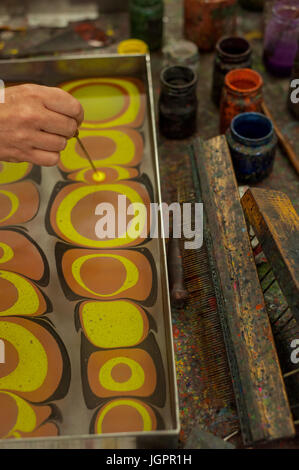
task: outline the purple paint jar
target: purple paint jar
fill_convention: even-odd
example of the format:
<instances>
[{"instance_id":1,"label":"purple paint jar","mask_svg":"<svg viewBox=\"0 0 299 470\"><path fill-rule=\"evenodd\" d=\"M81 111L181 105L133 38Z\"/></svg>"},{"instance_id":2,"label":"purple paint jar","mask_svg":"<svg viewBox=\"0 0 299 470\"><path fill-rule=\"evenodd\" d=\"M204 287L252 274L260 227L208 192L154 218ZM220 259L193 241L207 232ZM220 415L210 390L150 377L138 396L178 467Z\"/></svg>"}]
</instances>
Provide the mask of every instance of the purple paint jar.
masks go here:
<instances>
[{"instance_id":1,"label":"purple paint jar","mask_svg":"<svg viewBox=\"0 0 299 470\"><path fill-rule=\"evenodd\" d=\"M297 50L297 42L299 34L299 0L280 0L273 5L271 16L266 27L264 41L264 61L267 69L274 75L281 77L285 77L290 76Z\"/></svg>"}]
</instances>

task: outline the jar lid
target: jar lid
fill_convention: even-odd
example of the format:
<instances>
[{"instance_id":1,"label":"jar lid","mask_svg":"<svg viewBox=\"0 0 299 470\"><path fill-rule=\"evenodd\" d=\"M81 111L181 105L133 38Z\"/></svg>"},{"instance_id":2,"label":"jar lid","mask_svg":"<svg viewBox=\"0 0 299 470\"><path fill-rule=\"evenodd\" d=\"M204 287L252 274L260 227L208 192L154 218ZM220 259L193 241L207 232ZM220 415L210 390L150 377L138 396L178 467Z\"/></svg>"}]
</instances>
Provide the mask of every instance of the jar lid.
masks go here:
<instances>
[{"instance_id":1,"label":"jar lid","mask_svg":"<svg viewBox=\"0 0 299 470\"><path fill-rule=\"evenodd\" d=\"M282 1L274 4L273 9L273 13L281 22L285 23L291 27L291 26L295 24L297 25L299 22L299 6L297 0L282 0Z\"/></svg>"},{"instance_id":2,"label":"jar lid","mask_svg":"<svg viewBox=\"0 0 299 470\"><path fill-rule=\"evenodd\" d=\"M261 89L263 85L263 80L260 74L254 70L246 68L240 68L229 71L226 75L225 78L225 85L230 91L235 93L242 94L253 93Z\"/></svg>"},{"instance_id":3,"label":"jar lid","mask_svg":"<svg viewBox=\"0 0 299 470\"><path fill-rule=\"evenodd\" d=\"M216 49L218 56L222 58L224 61L232 63L237 63L247 59L252 55L252 50L250 44L244 37L238 36L225 36L220 38L216 45Z\"/></svg>"},{"instance_id":4,"label":"jar lid","mask_svg":"<svg viewBox=\"0 0 299 470\"><path fill-rule=\"evenodd\" d=\"M168 62L172 64L188 65L191 66L196 65L199 61L199 55L197 45L190 41L184 40L180 40L168 45L162 50Z\"/></svg>"},{"instance_id":5,"label":"jar lid","mask_svg":"<svg viewBox=\"0 0 299 470\"><path fill-rule=\"evenodd\" d=\"M267 144L272 138L274 134L274 129L272 121L268 117L263 114L256 112L246 112L236 115L232 120L230 125L230 129L231 133L235 140L245 145L252 146L259 146Z\"/></svg>"},{"instance_id":6,"label":"jar lid","mask_svg":"<svg viewBox=\"0 0 299 470\"><path fill-rule=\"evenodd\" d=\"M146 6L151 6L157 4L163 4L163 0L132 0L133 5L134 3L138 5Z\"/></svg>"},{"instance_id":7,"label":"jar lid","mask_svg":"<svg viewBox=\"0 0 299 470\"><path fill-rule=\"evenodd\" d=\"M119 54L147 54L149 51L147 44L143 41L138 39L130 39L122 41L118 45L118 46L117 50Z\"/></svg>"},{"instance_id":8,"label":"jar lid","mask_svg":"<svg viewBox=\"0 0 299 470\"><path fill-rule=\"evenodd\" d=\"M160 79L162 86L166 87L170 91L175 94L183 94L191 90L196 86L197 80L197 75L195 71L191 67L180 65L175 65L163 68L160 74Z\"/></svg>"}]
</instances>

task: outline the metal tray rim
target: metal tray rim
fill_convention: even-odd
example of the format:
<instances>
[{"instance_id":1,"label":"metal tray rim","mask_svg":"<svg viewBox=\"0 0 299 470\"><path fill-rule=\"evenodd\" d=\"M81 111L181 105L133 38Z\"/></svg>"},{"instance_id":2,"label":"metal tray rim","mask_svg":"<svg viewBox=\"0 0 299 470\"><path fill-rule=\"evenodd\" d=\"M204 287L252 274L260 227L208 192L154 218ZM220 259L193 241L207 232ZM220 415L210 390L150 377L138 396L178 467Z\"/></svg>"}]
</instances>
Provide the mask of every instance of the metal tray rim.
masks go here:
<instances>
[{"instance_id":1,"label":"metal tray rim","mask_svg":"<svg viewBox=\"0 0 299 470\"><path fill-rule=\"evenodd\" d=\"M162 216L159 210L159 214L161 229L161 251L163 258L163 270L164 284L168 287L162 291L166 307L165 318L169 338L167 342L167 360L169 364L168 375L170 378L172 390L172 407L173 421L175 425L172 429L146 432L130 433L118 433L95 435L97 434L71 435L58 436L50 437L24 438L8 441L6 440L0 441L0 448L4 446L7 447L17 445L46 442L84 440L98 440L111 438L120 439L129 438L172 437L178 437L180 430L178 387L177 387L175 358L172 329L170 298L168 286L168 276L164 225ZM52 62L80 60L107 59L116 59L124 61L129 59L144 60L145 70L147 81L147 90L150 107L150 126L153 142L153 150L158 199L157 203L161 204L162 200L160 175L159 170L159 159L157 143L157 134L155 124L155 107L153 91L150 54L125 54L121 55L111 54L65 54L55 57L41 56L28 59L24 58L20 59L4 60L0 62L0 64L8 64L11 66L15 64Z\"/></svg>"}]
</instances>

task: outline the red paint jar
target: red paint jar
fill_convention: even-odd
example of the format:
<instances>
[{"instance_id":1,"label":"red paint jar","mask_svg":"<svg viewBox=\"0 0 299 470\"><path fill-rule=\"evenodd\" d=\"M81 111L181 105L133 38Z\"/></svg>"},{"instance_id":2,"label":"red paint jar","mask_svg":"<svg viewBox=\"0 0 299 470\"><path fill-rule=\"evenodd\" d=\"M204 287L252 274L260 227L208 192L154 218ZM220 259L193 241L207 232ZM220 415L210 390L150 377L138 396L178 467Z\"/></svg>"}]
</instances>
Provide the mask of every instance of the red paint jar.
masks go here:
<instances>
[{"instance_id":1,"label":"red paint jar","mask_svg":"<svg viewBox=\"0 0 299 470\"><path fill-rule=\"evenodd\" d=\"M236 26L236 0L184 0L184 33L186 38L196 44L200 50L207 51L213 50L217 42L221 36L230 35L234 34Z\"/></svg>"},{"instance_id":2,"label":"red paint jar","mask_svg":"<svg viewBox=\"0 0 299 470\"><path fill-rule=\"evenodd\" d=\"M244 68L246 69L236 69L229 72L225 77L225 84L222 93L220 108L220 133L224 134L229 127L232 120L238 114L246 112L261 112L261 106L263 98L262 93L263 80L259 73L253 70Z\"/></svg>"}]
</instances>

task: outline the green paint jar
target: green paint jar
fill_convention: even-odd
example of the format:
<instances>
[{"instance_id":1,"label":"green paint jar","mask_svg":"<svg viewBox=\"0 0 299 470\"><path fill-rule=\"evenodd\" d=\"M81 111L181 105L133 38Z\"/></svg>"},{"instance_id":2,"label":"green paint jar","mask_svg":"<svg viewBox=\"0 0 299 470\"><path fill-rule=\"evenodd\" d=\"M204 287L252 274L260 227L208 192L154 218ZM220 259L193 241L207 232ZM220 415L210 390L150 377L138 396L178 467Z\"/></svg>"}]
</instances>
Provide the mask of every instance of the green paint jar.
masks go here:
<instances>
[{"instance_id":1,"label":"green paint jar","mask_svg":"<svg viewBox=\"0 0 299 470\"><path fill-rule=\"evenodd\" d=\"M160 49L162 45L163 35L163 21L164 7L163 0L130 0L130 17L131 37L139 39L145 42L149 46L150 51L154 51Z\"/></svg>"}]
</instances>

